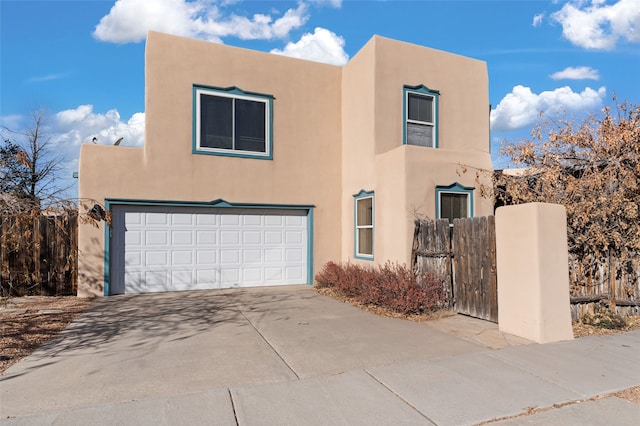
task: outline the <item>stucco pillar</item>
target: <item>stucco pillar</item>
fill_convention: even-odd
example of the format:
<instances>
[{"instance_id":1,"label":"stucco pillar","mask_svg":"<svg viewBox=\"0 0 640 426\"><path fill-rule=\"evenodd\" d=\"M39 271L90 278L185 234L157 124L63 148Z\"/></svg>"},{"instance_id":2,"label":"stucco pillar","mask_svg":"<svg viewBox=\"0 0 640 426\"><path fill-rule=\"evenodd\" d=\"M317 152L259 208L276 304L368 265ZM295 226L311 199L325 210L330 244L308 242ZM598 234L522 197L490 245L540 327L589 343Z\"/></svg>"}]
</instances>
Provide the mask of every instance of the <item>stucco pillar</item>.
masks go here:
<instances>
[{"instance_id":1,"label":"stucco pillar","mask_svg":"<svg viewBox=\"0 0 640 426\"><path fill-rule=\"evenodd\" d=\"M566 230L566 212L563 206L554 204L532 203L498 208L496 214L496 238L498 293L498 314L499 330L540 343L568 340L573 338L570 309L567 235Z\"/></svg>"}]
</instances>

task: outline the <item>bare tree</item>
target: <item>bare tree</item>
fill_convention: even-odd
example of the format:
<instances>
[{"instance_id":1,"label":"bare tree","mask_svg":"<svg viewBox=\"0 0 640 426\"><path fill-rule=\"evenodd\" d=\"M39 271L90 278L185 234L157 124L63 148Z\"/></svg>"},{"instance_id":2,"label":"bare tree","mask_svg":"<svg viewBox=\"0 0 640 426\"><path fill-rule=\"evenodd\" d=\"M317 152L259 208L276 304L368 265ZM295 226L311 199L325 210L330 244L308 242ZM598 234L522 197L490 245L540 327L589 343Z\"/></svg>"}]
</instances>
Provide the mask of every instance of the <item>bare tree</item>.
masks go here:
<instances>
[{"instance_id":1,"label":"bare tree","mask_svg":"<svg viewBox=\"0 0 640 426\"><path fill-rule=\"evenodd\" d=\"M613 111L609 108L604 109L601 116L591 116L576 126L570 121L545 121L533 130L531 140L503 145L502 154L507 156L513 164L523 167L522 173L513 175L503 174L497 176L495 196L509 204L532 202L546 202L564 205L567 211L569 247L572 252L600 258L613 253L617 258L623 260L640 251L640 106L627 103L617 104Z\"/></svg>"},{"instance_id":2,"label":"bare tree","mask_svg":"<svg viewBox=\"0 0 640 426\"><path fill-rule=\"evenodd\" d=\"M0 150L0 193L18 200L24 205L39 207L44 207L56 203L58 196L68 188L60 186L58 178L63 168L64 159L56 149L53 139L47 132L45 115L43 109L32 114L30 123L25 129L15 130L2 126L1 135L3 144Z\"/></svg>"}]
</instances>

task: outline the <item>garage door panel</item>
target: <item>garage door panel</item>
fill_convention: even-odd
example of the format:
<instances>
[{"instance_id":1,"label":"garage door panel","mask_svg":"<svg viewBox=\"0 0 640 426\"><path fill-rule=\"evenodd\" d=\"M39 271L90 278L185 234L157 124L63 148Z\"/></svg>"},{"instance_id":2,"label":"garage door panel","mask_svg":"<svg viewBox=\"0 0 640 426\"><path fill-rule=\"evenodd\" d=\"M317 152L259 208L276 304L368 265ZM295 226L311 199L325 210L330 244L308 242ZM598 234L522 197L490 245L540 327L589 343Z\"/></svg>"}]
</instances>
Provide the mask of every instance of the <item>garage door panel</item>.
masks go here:
<instances>
[{"instance_id":1,"label":"garage door panel","mask_svg":"<svg viewBox=\"0 0 640 426\"><path fill-rule=\"evenodd\" d=\"M236 264L240 264L240 249L229 249L225 250L220 250L220 264L223 265Z\"/></svg>"},{"instance_id":2,"label":"garage door panel","mask_svg":"<svg viewBox=\"0 0 640 426\"><path fill-rule=\"evenodd\" d=\"M216 245L218 241L217 235L217 231L212 231L196 230L196 241L199 246L206 245Z\"/></svg>"},{"instance_id":3,"label":"garage door panel","mask_svg":"<svg viewBox=\"0 0 640 426\"><path fill-rule=\"evenodd\" d=\"M197 253L197 265L212 265L217 263L217 251L213 250L199 250L195 253Z\"/></svg>"},{"instance_id":4,"label":"garage door panel","mask_svg":"<svg viewBox=\"0 0 640 426\"><path fill-rule=\"evenodd\" d=\"M200 269L196 271L196 283L199 285L205 284L209 284L212 286L209 288L217 288L217 284L219 280L218 277L218 270L212 269ZM216 286L214 287L214 283Z\"/></svg>"},{"instance_id":5,"label":"garage door panel","mask_svg":"<svg viewBox=\"0 0 640 426\"><path fill-rule=\"evenodd\" d=\"M262 225L262 216L254 215L245 215L242 217L242 221L243 225L248 226L252 226L261 227Z\"/></svg>"},{"instance_id":6,"label":"garage door panel","mask_svg":"<svg viewBox=\"0 0 640 426\"><path fill-rule=\"evenodd\" d=\"M303 261L303 251L300 249L287 249L286 252L286 262L289 263L296 262L298 263Z\"/></svg>"},{"instance_id":7,"label":"garage door panel","mask_svg":"<svg viewBox=\"0 0 640 426\"><path fill-rule=\"evenodd\" d=\"M193 219L194 219L192 214L183 214L175 213L170 215L171 219L171 224L174 226L192 226L193 224Z\"/></svg>"},{"instance_id":8,"label":"garage door panel","mask_svg":"<svg viewBox=\"0 0 640 426\"><path fill-rule=\"evenodd\" d=\"M240 231L226 231L226 230L220 232L220 245L222 246L233 245L239 245L241 240L240 237Z\"/></svg>"},{"instance_id":9,"label":"garage door panel","mask_svg":"<svg viewBox=\"0 0 640 426\"><path fill-rule=\"evenodd\" d=\"M126 234L125 235L125 244L128 245L142 245L142 237L143 231L139 230L127 230Z\"/></svg>"},{"instance_id":10,"label":"garage door panel","mask_svg":"<svg viewBox=\"0 0 640 426\"><path fill-rule=\"evenodd\" d=\"M264 260L266 264L271 264L275 263L280 264L283 260L283 250L279 248L267 248L264 252Z\"/></svg>"},{"instance_id":11,"label":"garage door panel","mask_svg":"<svg viewBox=\"0 0 640 426\"><path fill-rule=\"evenodd\" d=\"M132 251L127 251L125 255L125 262L128 267L138 267L142 266L142 253L139 251L130 250Z\"/></svg>"},{"instance_id":12,"label":"garage door panel","mask_svg":"<svg viewBox=\"0 0 640 426\"><path fill-rule=\"evenodd\" d=\"M265 268L265 280L268 282L276 283L278 282L282 282L284 279L283 268L281 267L269 267Z\"/></svg>"},{"instance_id":13,"label":"garage door panel","mask_svg":"<svg viewBox=\"0 0 640 426\"><path fill-rule=\"evenodd\" d=\"M179 231L180 230L175 230L171 232L171 241L173 245L189 245L193 244L193 231L189 230Z\"/></svg>"},{"instance_id":14,"label":"garage door panel","mask_svg":"<svg viewBox=\"0 0 640 426\"><path fill-rule=\"evenodd\" d=\"M262 268L250 268L246 267L242 269L242 274L243 282L249 283L260 283L263 281L262 274Z\"/></svg>"},{"instance_id":15,"label":"garage door panel","mask_svg":"<svg viewBox=\"0 0 640 426\"><path fill-rule=\"evenodd\" d=\"M172 270L171 273L171 284L175 286L188 286L192 287L196 284L193 276L193 270Z\"/></svg>"},{"instance_id":16,"label":"garage door panel","mask_svg":"<svg viewBox=\"0 0 640 426\"><path fill-rule=\"evenodd\" d=\"M147 213L145 216L145 223L148 225L167 225L169 222L169 218L170 216L164 213Z\"/></svg>"},{"instance_id":17,"label":"garage door panel","mask_svg":"<svg viewBox=\"0 0 640 426\"><path fill-rule=\"evenodd\" d=\"M308 270L307 243L307 211L295 211L256 209L213 209L177 207L142 206L115 206L114 211L112 249L112 290L131 293L233 287L306 283Z\"/></svg>"},{"instance_id":18,"label":"garage door panel","mask_svg":"<svg viewBox=\"0 0 640 426\"><path fill-rule=\"evenodd\" d=\"M194 253L191 251L182 250L184 251L172 251L172 260L171 265L174 266L176 265L181 266L187 265L190 266L194 266L193 257Z\"/></svg>"},{"instance_id":19,"label":"garage door panel","mask_svg":"<svg viewBox=\"0 0 640 426\"><path fill-rule=\"evenodd\" d=\"M286 244L301 244L304 238L303 232L301 231L287 231L285 235L285 238Z\"/></svg>"},{"instance_id":20,"label":"garage door panel","mask_svg":"<svg viewBox=\"0 0 640 426\"><path fill-rule=\"evenodd\" d=\"M262 244L261 231L259 230L251 230L247 231L243 231L243 245L252 245L259 246Z\"/></svg>"},{"instance_id":21,"label":"garage door panel","mask_svg":"<svg viewBox=\"0 0 640 426\"><path fill-rule=\"evenodd\" d=\"M202 226L216 226L218 223L218 216L214 214L210 214L204 213L206 214L200 214L196 215L196 221L197 225Z\"/></svg>"},{"instance_id":22,"label":"garage door panel","mask_svg":"<svg viewBox=\"0 0 640 426\"><path fill-rule=\"evenodd\" d=\"M220 269L220 281L223 285L226 284L235 284L237 285L240 281L240 268L234 268L232 269Z\"/></svg>"},{"instance_id":23,"label":"garage door panel","mask_svg":"<svg viewBox=\"0 0 640 426\"><path fill-rule=\"evenodd\" d=\"M303 278L303 271L301 267L287 267L285 271L285 280L288 281L295 281Z\"/></svg>"},{"instance_id":24,"label":"garage door panel","mask_svg":"<svg viewBox=\"0 0 640 426\"><path fill-rule=\"evenodd\" d=\"M149 230L145 232L145 239L143 244L148 246L159 245L167 245L168 241L169 241L168 236L168 231L164 230Z\"/></svg>"},{"instance_id":25,"label":"garage door panel","mask_svg":"<svg viewBox=\"0 0 640 426\"><path fill-rule=\"evenodd\" d=\"M221 225L234 225L236 226L240 224L240 216L236 214L226 214L220 216L220 221Z\"/></svg>"}]
</instances>

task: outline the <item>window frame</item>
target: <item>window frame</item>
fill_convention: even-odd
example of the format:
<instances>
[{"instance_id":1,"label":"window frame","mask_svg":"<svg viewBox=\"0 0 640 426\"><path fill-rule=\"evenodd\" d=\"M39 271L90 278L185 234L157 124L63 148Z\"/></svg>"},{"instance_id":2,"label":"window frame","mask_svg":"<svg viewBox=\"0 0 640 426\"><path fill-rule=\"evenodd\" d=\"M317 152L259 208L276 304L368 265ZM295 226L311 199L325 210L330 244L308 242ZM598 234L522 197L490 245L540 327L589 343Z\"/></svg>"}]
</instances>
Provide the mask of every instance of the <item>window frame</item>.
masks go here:
<instances>
[{"instance_id":1,"label":"window frame","mask_svg":"<svg viewBox=\"0 0 640 426\"><path fill-rule=\"evenodd\" d=\"M373 261L375 250L374 240L375 232L375 196L374 191L368 191L362 190L358 193L353 195L354 199L354 257L358 259L369 260ZM358 225L358 204L361 200L371 199L371 225ZM371 254L360 252L360 245L359 230L362 229L371 229Z\"/></svg>"},{"instance_id":2,"label":"window frame","mask_svg":"<svg viewBox=\"0 0 640 426\"><path fill-rule=\"evenodd\" d=\"M235 86L224 88L200 85L193 85L192 93L193 99L192 112L193 110L192 147L192 154L199 154L249 158L273 160L273 101L274 97L271 95L245 91ZM253 151L247 151L235 149L214 148L201 146L201 103L202 95L214 96L216 97L246 100L264 103L265 107L265 152ZM233 121L231 126L235 133L235 122Z\"/></svg>"},{"instance_id":3,"label":"window frame","mask_svg":"<svg viewBox=\"0 0 640 426\"><path fill-rule=\"evenodd\" d=\"M437 90L433 90L422 84L416 86L404 85L403 88L403 116L402 127L403 137L403 145L420 146L426 148L431 148L435 149L439 148L439 127L438 123L439 119L439 98L440 92ZM409 95L412 94L427 97L431 97L433 100L433 118L432 122L425 122L409 119ZM433 126L433 145L429 147L421 145L416 145L408 143L407 126L408 123L410 123Z\"/></svg>"},{"instance_id":4,"label":"window frame","mask_svg":"<svg viewBox=\"0 0 640 426\"><path fill-rule=\"evenodd\" d=\"M454 194L458 195L463 194L467 196L467 218L474 217L474 187L466 187L456 182L447 186L436 186L436 219L444 219L441 214L442 194ZM453 226L453 221L451 221L449 226Z\"/></svg>"}]
</instances>

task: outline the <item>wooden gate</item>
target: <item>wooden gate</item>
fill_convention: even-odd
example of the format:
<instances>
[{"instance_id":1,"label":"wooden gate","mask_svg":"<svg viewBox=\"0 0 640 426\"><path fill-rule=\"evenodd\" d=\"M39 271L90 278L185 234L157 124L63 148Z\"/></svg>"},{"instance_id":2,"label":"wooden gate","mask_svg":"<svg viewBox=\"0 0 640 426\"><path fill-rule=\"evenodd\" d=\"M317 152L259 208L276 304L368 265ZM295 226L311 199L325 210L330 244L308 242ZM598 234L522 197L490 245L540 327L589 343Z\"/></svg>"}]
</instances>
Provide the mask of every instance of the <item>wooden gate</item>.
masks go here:
<instances>
[{"instance_id":1,"label":"wooden gate","mask_svg":"<svg viewBox=\"0 0 640 426\"><path fill-rule=\"evenodd\" d=\"M489 216L454 220L452 228L446 220L429 221L417 220L412 255L412 265L414 272L420 275L426 272L435 272L445 279L445 291L449 305L459 313L495 322L498 322L497 293L496 247L495 238L495 217Z\"/></svg>"}]
</instances>

